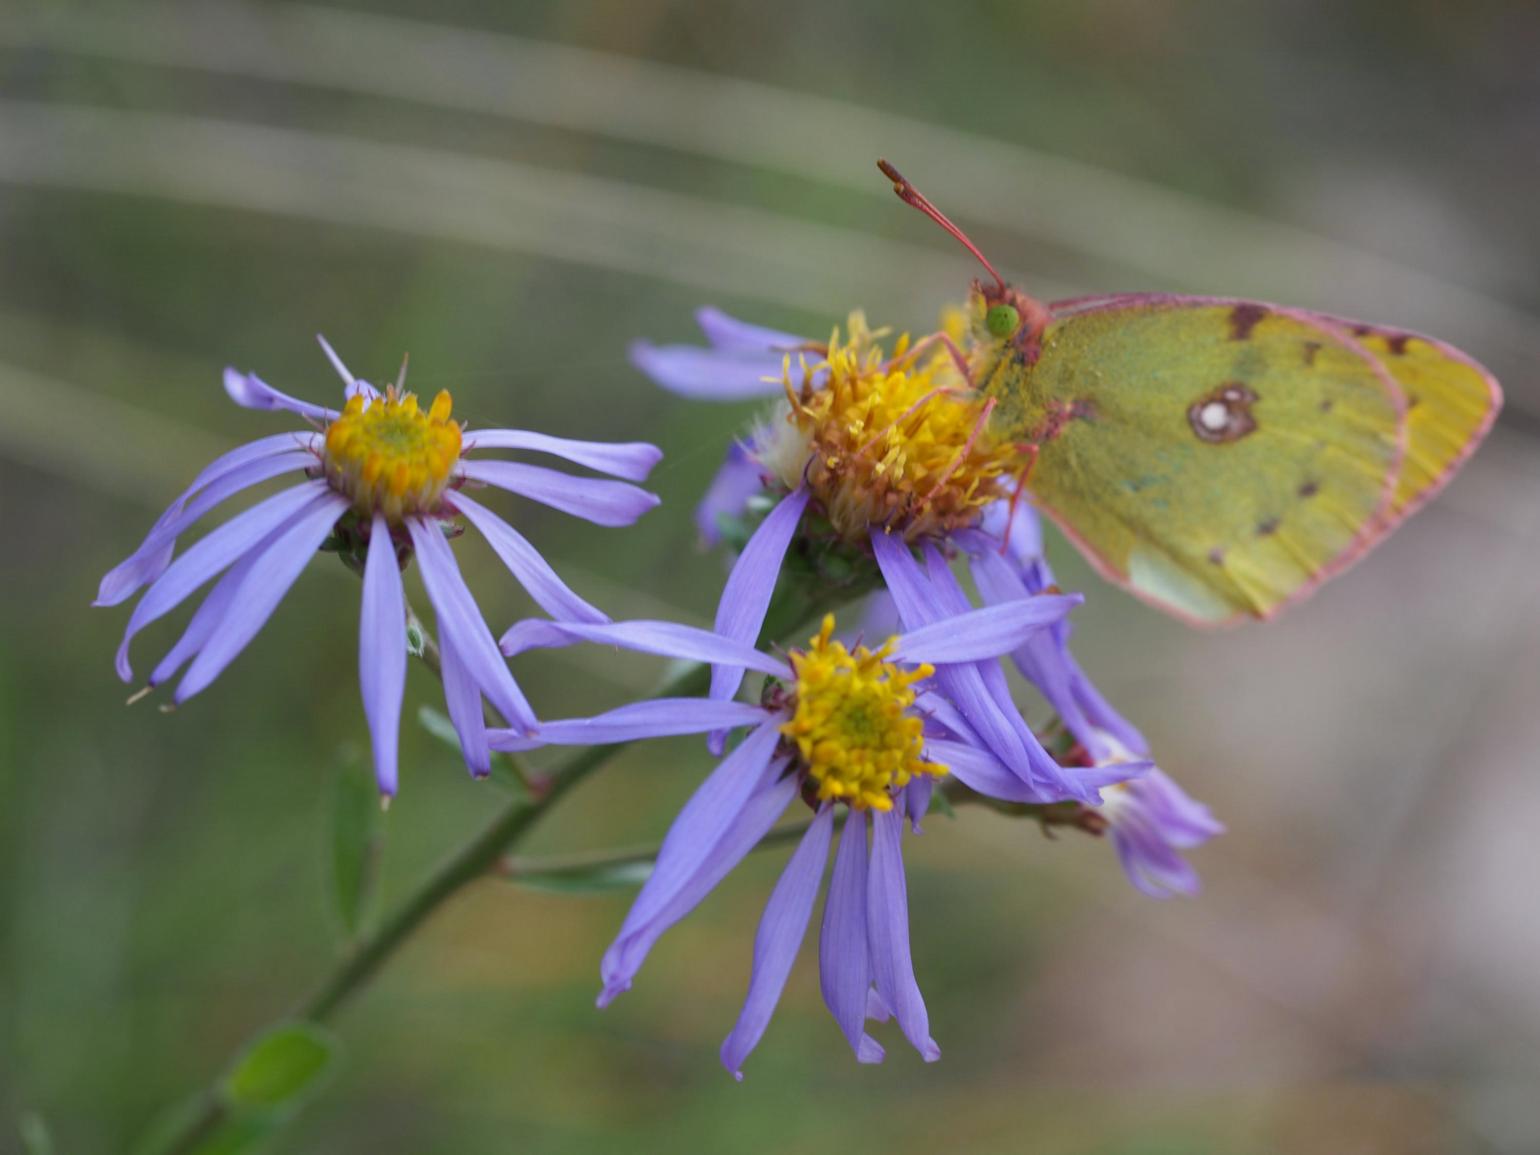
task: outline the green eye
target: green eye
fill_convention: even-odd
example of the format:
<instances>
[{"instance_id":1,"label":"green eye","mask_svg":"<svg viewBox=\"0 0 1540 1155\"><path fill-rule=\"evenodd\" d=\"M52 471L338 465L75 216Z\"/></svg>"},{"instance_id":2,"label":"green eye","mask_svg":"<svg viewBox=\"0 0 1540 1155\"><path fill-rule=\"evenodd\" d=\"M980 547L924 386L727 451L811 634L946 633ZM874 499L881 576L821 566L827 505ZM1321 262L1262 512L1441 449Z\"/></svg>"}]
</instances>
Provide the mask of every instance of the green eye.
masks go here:
<instances>
[{"instance_id":1,"label":"green eye","mask_svg":"<svg viewBox=\"0 0 1540 1155\"><path fill-rule=\"evenodd\" d=\"M1013 306L1001 303L989 308L985 318L986 327L990 334L997 338L1005 338L1014 334L1019 326L1020 318L1018 310Z\"/></svg>"}]
</instances>

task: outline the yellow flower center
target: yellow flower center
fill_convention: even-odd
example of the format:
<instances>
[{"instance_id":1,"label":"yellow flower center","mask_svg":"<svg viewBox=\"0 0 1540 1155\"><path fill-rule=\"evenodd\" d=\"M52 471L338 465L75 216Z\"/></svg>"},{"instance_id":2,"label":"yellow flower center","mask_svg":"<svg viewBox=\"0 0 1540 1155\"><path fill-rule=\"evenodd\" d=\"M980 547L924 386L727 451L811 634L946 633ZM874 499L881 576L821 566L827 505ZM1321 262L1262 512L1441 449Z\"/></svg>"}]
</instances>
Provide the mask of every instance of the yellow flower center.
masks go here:
<instances>
[{"instance_id":1,"label":"yellow flower center","mask_svg":"<svg viewBox=\"0 0 1540 1155\"><path fill-rule=\"evenodd\" d=\"M371 403L358 393L349 399L339 417L328 426L325 436L324 463L326 477L333 487L353 500L355 508L365 516L381 511L394 523L407 514L432 511L437 505L461 452L461 427L451 419L452 400L448 391L440 391L425 414L413 393L399 394L393 387Z\"/></svg>"},{"instance_id":2,"label":"yellow flower center","mask_svg":"<svg viewBox=\"0 0 1540 1155\"><path fill-rule=\"evenodd\" d=\"M796 746L803 771L815 786L819 801L842 801L857 809L891 810L892 792L908 784L915 775L944 776L946 767L922 760L922 719L907 712L916 699L913 684L935 673L927 664L906 672L888 660L895 642L891 638L875 652L859 645L852 654L841 642L831 641L835 620L829 614L806 651L795 651L789 656L796 676L794 714L780 729Z\"/></svg>"},{"instance_id":3,"label":"yellow flower center","mask_svg":"<svg viewBox=\"0 0 1540 1155\"><path fill-rule=\"evenodd\" d=\"M1002 483L1017 466L1015 448L993 436L986 423L985 399L970 389L946 350L938 344L921 351L903 334L889 358L859 311L849 318L847 340L834 333L825 361L802 366L802 385L793 388L789 357L782 377L791 407L787 418L801 443L795 450L781 445L767 457L767 464L792 488L805 478L841 538L863 540L872 526L885 526L911 541L972 524L983 508L1001 496ZM815 388L812 379L822 369L828 378Z\"/></svg>"}]
</instances>

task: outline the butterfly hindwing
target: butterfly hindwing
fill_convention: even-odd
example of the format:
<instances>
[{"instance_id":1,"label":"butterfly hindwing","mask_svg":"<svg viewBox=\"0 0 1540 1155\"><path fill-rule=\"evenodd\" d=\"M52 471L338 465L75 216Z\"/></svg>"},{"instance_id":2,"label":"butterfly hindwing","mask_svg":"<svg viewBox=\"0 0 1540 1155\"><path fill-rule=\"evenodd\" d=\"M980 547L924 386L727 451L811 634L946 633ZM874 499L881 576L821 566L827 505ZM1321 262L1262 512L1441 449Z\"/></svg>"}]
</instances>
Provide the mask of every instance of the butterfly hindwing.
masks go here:
<instances>
[{"instance_id":1,"label":"butterfly hindwing","mask_svg":"<svg viewBox=\"0 0 1540 1155\"><path fill-rule=\"evenodd\" d=\"M1405 450L1405 399L1393 376L1346 330L1320 317L1251 301L1130 295L1057 305L1036 361L1013 381L981 382L997 398L1002 424L1040 446L1029 487L1034 498L1110 579L1179 616L1210 625L1246 615L1268 617L1362 554L1383 531Z\"/></svg>"},{"instance_id":2,"label":"butterfly hindwing","mask_svg":"<svg viewBox=\"0 0 1540 1155\"><path fill-rule=\"evenodd\" d=\"M1407 450L1391 506L1384 521L1386 530L1415 511L1438 493L1485 437L1502 405L1502 392L1496 380L1484 367L1448 344L1423 335L1341 318L1322 316L1318 319L1346 331L1391 375L1406 396Z\"/></svg>"}]
</instances>

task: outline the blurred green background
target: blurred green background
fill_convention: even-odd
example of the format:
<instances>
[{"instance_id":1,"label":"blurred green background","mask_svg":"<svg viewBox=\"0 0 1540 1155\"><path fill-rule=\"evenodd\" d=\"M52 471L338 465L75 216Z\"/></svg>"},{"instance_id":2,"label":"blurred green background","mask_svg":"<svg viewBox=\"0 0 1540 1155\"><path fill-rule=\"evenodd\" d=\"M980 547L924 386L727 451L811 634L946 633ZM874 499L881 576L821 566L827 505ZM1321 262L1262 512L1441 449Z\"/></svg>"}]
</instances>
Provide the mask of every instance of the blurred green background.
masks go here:
<instances>
[{"instance_id":1,"label":"blurred green background","mask_svg":"<svg viewBox=\"0 0 1540 1155\"><path fill-rule=\"evenodd\" d=\"M338 389L311 336L323 330L360 375L389 380L406 350L418 390L452 387L460 417L583 437L656 440L663 508L629 530L595 530L534 506L498 501L580 591L617 615L709 619L723 566L696 551L688 513L748 408L694 406L655 391L624 360L633 338L687 339L698 303L821 335L851 307L918 329L974 275L967 258L894 198L872 162L888 155L1036 296L1154 287L1279 299L1439 333L1491 365L1510 403L1488 446L1444 496L1357 569L1274 626L1199 636L1101 586L1060 539L1049 545L1064 585L1089 591L1078 629L1080 659L1231 833L1195 855L1208 887L1198 900L1153 904L1127 887L1107 846L968 811L908 844L914 952L944 1060L927 1068L892 1033L885 1067L858 1068L822 1006L808 949L741 1087L715 1060L745 987L753 929L784 854L758 855L656 950L632 995L596 1013L597 961L630 896L571 898L482 882L441 913L338 1020L346 1064L277 1148L302 1152L936 1151L1069 1153L1468 1152L1540 1150L1540 909L1536 903L1540 670L1540 399L1536 355L1540 299L1540 8L1492 2L706 3L668 2L89 5L8 1L0 14L0 862L0 1150L30 1112L45 1118L60 1152L118 1151L317 980L342 947L326 884L328 811L339 769L367 742L356 684L356 580L320 558L244 657L177 715L124 706L110 660L128 611L89 609L96 584L208 457L290 423L233 408L218 385L227 362L316 401ZM531 853L653 841L710 764L697 742L628 751L539 830ZM502 802L409 720L383 864L389 902ZM576 651L516 666L538 710L549 717L614 704L652 685L657 664ZM531 609L480 542L467 538L458 555L494 627ZM171 622L135 647L140 664L175 635ZM407 712L438 693L414 670Z\"/></svg>"}]
</instances>

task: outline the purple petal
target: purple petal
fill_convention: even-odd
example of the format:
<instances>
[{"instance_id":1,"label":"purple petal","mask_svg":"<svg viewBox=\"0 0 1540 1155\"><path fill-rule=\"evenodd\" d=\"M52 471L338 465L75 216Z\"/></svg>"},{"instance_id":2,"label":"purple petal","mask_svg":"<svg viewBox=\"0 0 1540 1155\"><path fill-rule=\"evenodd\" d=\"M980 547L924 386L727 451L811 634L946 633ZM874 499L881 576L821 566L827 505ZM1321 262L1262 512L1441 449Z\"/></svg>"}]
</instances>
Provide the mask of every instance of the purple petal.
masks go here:
<instances>
[{"instance_id":1,"label":"purple petal","mask_svg":"<svg viewBox=\"0 0 1540 1155\"><path fill-rule=\"evenodd\" d=\"M916 834L922 833L921 824L928 811L937 780L931 776L923 775L912 779L904 789L904 808L910 822L912 832Z\"/></svg>"},{"instance_id":2,"label":"purple petal","mask_svg":"<svg viewBox=\"0 0 1540 1155\"><path fill-rule=\"evenodd\" d=\"M310 481L273 496L243 512L202 538L167 567L135 607L116 656L116 670L125 683L133 678L127 655L131 640L143 627L173 609L207 581L235 562L287 523L321 495L332 492L323 481Z\"/></svg>"},{"instance_id":3,"label":"purple petal","mask_svg":"<svg viewBox=\"0 0 1540 1155\"><path fill-rule=\"evenodd\" d=\"M608 622L608 616L588 603L568 587L549 565L532 544L497 515L461 492L449 494L449 504L475 526L513 575L541 608L556 618L596 622Z\"/></svg>"},{"instance_id":4,"label":"purple petal","mask_svg":"<svg viewBox=\"0 0 1540 1155\"><path fill-rule=\"evenodd\" d=\"M896 606L902 623L910 630L916 630L938 619L941 615L934 604L934 592L930 581L914 558L909 547L902 538L881 529L873 529L870 539L874 554L888 591Z\"/></svg>"},{"instance_id":5,"label":"purple petal","mask_svg":"<svg viewBox=\"0 0 1540 1155\"><path fill-rule=\"evenodd\" d=\"M200 472L193 482L164 512L136 551L103 578L94 605L103 606L119 604L148 582L152 581L162 573L171 560L175 538L190 521L167 535L166 526L181 519L189 501L202 490L220 483L230 475L264 459L280 457L297 449L307 448L315 444L314 434L284 433L270 436L244 445L221 456Z\"/></svg>"},{"instance_id":6,"label":"purple petal","mask_svg":"<svg viewBox=\"0 0 1540 1155\"><path fill-rule=\"evenodd\" d=\"M1003 671L997 661L981 661L968 666L945 667L938 679L996 755L1039 792L1036 801L1074 800L1094 804L1101 800L1094 787L1082 779L1066 772L1043 748L1035 733L1027 726L1013 700ZM932 543L925 546L927 575L940 614L962 614L968 610L968 599L944 558ZM975 671L985 690L980 697L970 675L965 672ZM955 676L953 671L964 672L962 677Z\"/></svg>"},{"instance_id":7,"label":"purple petal","mask_svg":"<svg viewBox=\"0 0 1540 1155\"><path fill-rule=\"evenodd\" d=\"M1004 801L1019 803L1040 803L1045 801L1042 793L1023 780L989 750L968 743L938 738L927 738L925 746L929 758L946 766L953 776L977 793Z\"/></svg>"},{"instance_id":8,"label":"purple petal","mask_svg":"<svg viewBox=\"0 0 1540 1155\"><path fill-rule=\"evenodd\" d=\"M1106 787L1142 779L1157 768L1153 762L1142 760L1138 761L1115 761L1092 767L1075 767L1068 772L1087 787L1098 791Z\"/></svg>"},{"instance_id":9,"label":"purple petal","mask_svg":"<svg viewBox=\"0 0 1540 1155\"><path fill-rule=\"evenodd\" d=\"M338 415L338 411L298 400L271 387L254 374L241 372L229 366L224 372L224 388L234 402L245 408L261 410L285 410L316 420L333 421Z\"/></svg>"},{"instance_id":10,"label":"purple petal","mask_svg":"<svg viewBox=\"0 0 1540 1155\"><path fill-rule=\"evenodd\" d=\"M347 367L324 336L317 334L317 339L326 357L344 382L345 388L345 397L350 398L356 394L362 395L372 403L379 395L378 391L367 382L357 379Z\"/></svg>"},{"instance_id":11,"label":"purple petal","mask_svg":"<svg viewBox=\"0 0 1540 1155\"><path fill-rule=\"evenodd\" d=\"M928 1014L913 971L909 940L907 897L900 847L903 817L896 811L873 813L874 832L871 851L868 902L868 932L874 981L878 994L892 1011L906 1037L928 1063L940 1058L940 1049L929 1034Z\"/></svg>"},{"instance_id":12,"label":"purple petal","mask_svg":"<svg viewBox=\"0 0 1540 1155\"><path fill-rule=\"evenodd\" d=\"M1126 876L1137 889L1151 898L1166 899L1180 894L1193 895L1201 890L1201 881L1195 869L1178 854L1145 817L1140 816L1120 822L1111 829L1111 838Z\"/></svg>"},{"instance_id":13,"label":"purple petal","mask_svg":"<svg viewBox=\"0 0 1540 1155\"><path fill-rule=\"evenodd\" d=\"M630 481L643 481L662 457L662 451L649 443L611 443L566 439L523 430L478 430L466 436L465 452L490 449L527 450L555 455L575 464Z\"/></svg>"},{"instance_id":14,"label":"purple petal","mask_svg":"<svg viewBox=\"0 0 1540 1155\"><path fill-rule=\"evenodd\" d=\"M939 669L936 680L943 690L948 706L955 706L968 733L976 733L1007 766L1025 768L1030 764L1027 749L1011 719L998 705L983 672L993 667L993 663L948 665ZM919 629L941 618L946 613L944 598L914 559L907 545L897 536L874 530L871 537L874 555L902 620L910 629ZM955 725L950 728L959 733L964 732Z\"/></svg>"},{"instance_id":15,"label":"purple petal","mask_svg":"<svg viewBox=\"0 0 1540 1155\"><path fill-rule=\"evenodd\" d=\"M734 441L695 512L695 522L703 544L713 547L721 542L721 519L740 517L746 512L749 500L765 489L764 471L741 443Z\"/></svg>"},{"instance_id":16,"label":"purple petal","mask_svg":"<svg viewBox=\"0 0 1540 1155\"><path fill-rule=\"evenodd\" d=\"M605 954L601 966L604 988L600 1001L601 1006L628 988L650 945L669 923L658 925L694 879L725 862L724 875L736 861L730 853L716 849L752 797L764 786L768 769L777 763L772 757L780 736L776 727L768 723L753 730L733 753L721 761L680 811L661 846L653 870L626 917L617 938ZM738 858L752 846L742 846Z\"/></svg>"},{"instance_id":17,"label":"purple petal","mask_svg":"<svg viewBox=\"0 0 1540 1155\"><path fill-rule=\"evenodd\" d=\"M861 1062L881 1062L884 1056L883 1048L864 1031L871 980L867 927L867 828L865 811L851 810L836 855L820 932L820 983L824 1001Z\"/></svg>"},{"instance_id":18,"label":"purple petal","mask_svg":"<svg viewBox=\"0 0 1540 1155\"><path fill-rule=\"evenodd\" d=\"M115 604L129 596L164 568L154 568L164 555L168 563L178 537L210 510L238 492L282 474L306 469L318 464L317 458L309 452L299 451L261 458L229 472L205 488L176 515L154 528L136 554L107 575L100 586L96 605ZM112 593L111 600L103 600L104 593Z\"/></svg>"},{"instance_id":19,"label":"purple petal","mask_svg":"<svg viewBox=\"0 0 1540 1155\"><path fill-rule=\"evenodd\" d=\"M729 662L783 679L792 678L790 667L781 660L707 630L661 621L637 621L605 623L550 622L531 620L516 624L502 638L502 647L510 656L534 648L556 648L576 640L584 640L667 657L706 663Z\"/></svg>"},{"instance_id":20,"label":"purple petal","mask_svg":"<svg viewBox=\"0 0 1540 1155\"><path fill-rule=\"evenodd\" d=\"M1157 768L1152 768L1130 792L1140 800L1160 824L1168 840L1178 847L1191 848L1225 832L1225 827L1214 818L1209 808L1186 794L1174 780Z\"/></svg>"},{"instance_id":21,"label":"purple petal","mask_svg":"<svg viewBox=\"0 0 1540 1155\"><path fill-rule=\"evenodd\" d=\"M446 707L460 742L462 756L469 771L474 777L483 778L490 774L490 754L487 731L483 714L481 690L461 659L455 643L447 633L440 637L440 649Z\"/></svg>"},{"instance_id":22,"label":"purple petal","mask_svg":"<svg viewBox=\"0 0 1540 1155\"><path fill-rule=\"evenodd\" d=\"M1068 595L1046 595L986 607L952 615L900 637L893 655L903 661L940 664L991 660L1007 654L1036 632L1059 621L1084 600L1080 594Z\"/></svg>"},{"instance_id":23,"label":"purple petal","mask_svg":"<svg viewBox=\"0 0 1540 1155\"><path fill-rule=\"evenodd\" d=\"M757 641L785 556L810 497L807 487L800 487L780 502L758 527L735 563L724 588L715 619L716 632L726 638L752 645ZM720 700L733 697L741 683L744 671L739 665L718 665L713 669L709 697Z\"/></svg>"},{"instance_id":24,"label":"purple petal","mask_svg":"<svg viewBox=\"0 0 1540 1155\"><path fill-rule=\"evenodd\" d=\"M1132 752L1145 753L1149 747L1140 732L1119 715L1091 683L1068 650L1068 623L1030 638L1011 657L1025 678L1037 687L1068 728L1097 762L1111 755L1103 730ZM991 539L981 536L982 548L971 548L970 568L983 600L996 604L1030 597L1044 585L1028 581L1017 568L1003 558Z\"/></svg>"},{"instance_id":25,"label":"purple petal","mask_svg":"<svg viewBox=\"0 0 1540 1155\"><path fill-rule=\"evenodd\" d=\"M917 695L914 709L929 721L936 723L960 739L975 745L979 744L978 736L972 727L954 705L939 693L928 690Z\"/></svg>"},{"instance_id":26,"label":"purple petal","mask_svg":"<svg viewBox=\"0 0 1540 1155\"><path fill-rule=\"evenodd\" d=\"M577 477L546 468L505 461L462 461L460 468L463 476L495 486L597 524L610 527L629 526L661 501L656 495L624 482Z\"/></svg>"},{"instance_id":27,"label":"purple petal","mask_svg":"<svg viewBox=\"0 0 1540 1155\"><path fill-rule=\"evenodd\" d=\"M785 360L782 354L745 355L685 346L655 346L645 342L632 343L629 351L632 364L660 386L678 395L700 400L729 401L775 396L783 392L782 376Z\"/></svg>"},{"instance_id":28,"label":"purple petal","mask_svg":"<svg viewBox=\"0 0 1540 1155\"><path fill-rule=\"evenodd\" d=\"M550 745L590 746L706 732L714 729L756 725L781 716L758 706L737 702L714 702L699 698L664 698L630 704L593 717L541 722L537 734L527 738L507 730L490 731L492 749L518 752Z\"/></svg>"},{"instance_id":29,"label":"purple petal","mask_svg":"<svg viewBox=\"0 0 1540 1155\"><path fill-rule=\"evenodd\" d=\"M263 554L276 535L270 535L226 571L200 605L181 637L155 668L147 680L149 687L159 686L169 680L183 664L195 656L228 613L233 600L255 561Z\"/></svg>"},{"instance_id":30,"label":"purple petal","mask_svg":"<svg viewBox=\"0 0 1540 1155\"><path fill-rule=\"evenodd\" d=\"M696 311L697 323L709 344L719 352L764 353L784 354L806 347L809 343L806 338L751 324L732 317L715 307L705 306Z\"/></svg>"},{"instance_id":31,"label":"purple petal","mask_svg":"<svg viewBox=\"0 0 1540 1155\"><path fill-rule=\"evenodd\" d=\"M1013 513L1011 500L1006 499L995 503L985 509L981 522L981 531L995 539L995 550L999 550L1001 542L1005 542L1005 550L1017 566L1026 572L1042 564L1045 572L1041 519L1026 500L1017 501ZM1051 584L1051 573L1045 584Z\"/></svg>"},{"instance_id":32,"label":"purple petal","mask_svg":"<svg viewBox=\"0 0 1540 1155\"><path fill-rule=\"evenodd\" d=\"M384 514L374 514L364 576L360 624L360 683L364 707L370 730L378 786L385 795L394 795L397 787L399 722L406 674L406 650L405 611L403 587L394 544Z\"/></svg>"},{"instance_id":33,"label":"purple petal","mask_svg":"<svg viewBox=\"0 0 1540 1155\"><path fill-rule=\"evenodd\" d=\"M721 1047L720 1056L723 1065L741 1082L743 1062L760 1040L769 1023L803 939L827 859L833 824L833 807L826 805L818 812L784 870L767 903L756 936L750 985L739 1019Z\"/></svg>"},{"instance_id":34,"label":"purple petal","mask_svg":"<svg viewBox=\"0 0 1540 1155\"><path fill-rule=\"evenodd\" d=\"M437 616L442 641L448 639L457 651L467 674L511 726L529 731L535 729L534 713L517 685L461 575L453 555L437 523L421 518L410 518L406 521L418 558L423 581Z\"/></svg>"},{"instance_id":35,"label":"purple petal","mask_svg":"<svg viewBox=\"0 0 1540 1155\"><path fill-rule=\"evenodd\" d=\"M178 685L175 695L176 704L181 704L210 684L256 635L328 535L340 515L348 506L348 498L325 489L282 530L256 559L232 601L229 612L210 635Z\"/></svg>"}]
</instances>

